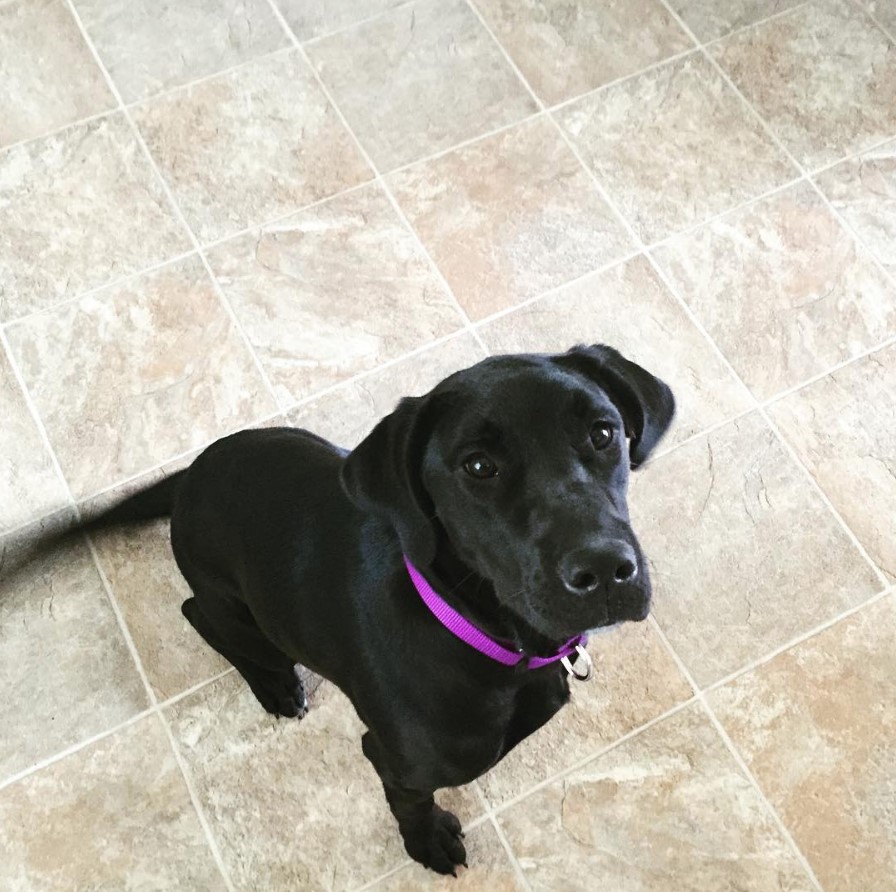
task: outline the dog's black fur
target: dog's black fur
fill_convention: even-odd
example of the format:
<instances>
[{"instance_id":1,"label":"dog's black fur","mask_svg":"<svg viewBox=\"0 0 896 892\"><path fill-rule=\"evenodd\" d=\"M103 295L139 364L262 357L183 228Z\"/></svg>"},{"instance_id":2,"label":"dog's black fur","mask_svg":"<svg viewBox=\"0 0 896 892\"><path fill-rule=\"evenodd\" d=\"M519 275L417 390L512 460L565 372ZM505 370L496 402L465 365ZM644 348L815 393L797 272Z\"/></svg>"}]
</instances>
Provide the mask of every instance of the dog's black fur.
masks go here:
<instances>
[{"instance_id":1,"label":"dog's black fur","mask_svg":"<svg viewBox=\"0 0 896 892\"><path fill-rule=\"evenodd\" d=\"M494 356L448 378L423 397L406 399L350 454L307 431L283 428L244 431L212 444L188 469L127 500L92 523L102 525L170 514L173 554L193 593L182 611L202 637L237 668L267 711L284 716L303 716L307 703L293 664L300 663L332 681L347 694L368 730L362 737L362 750L377 771L410 856L440 873L452 873L466 858L458 819L434 804L435 789L465 784L480 776L553 715L569 698L567 674L558 662L537 670L499 665L459 640L435 620L412 585L402 560L403 551L442 596L480 628L531 655L549 655L576 633L646 616L651 602L647 566L630 526L626 498L628 472L646 459L671 422L675 406L669 387L610 348L593 345L559 355Z\"/></svg>"}]
</instances>

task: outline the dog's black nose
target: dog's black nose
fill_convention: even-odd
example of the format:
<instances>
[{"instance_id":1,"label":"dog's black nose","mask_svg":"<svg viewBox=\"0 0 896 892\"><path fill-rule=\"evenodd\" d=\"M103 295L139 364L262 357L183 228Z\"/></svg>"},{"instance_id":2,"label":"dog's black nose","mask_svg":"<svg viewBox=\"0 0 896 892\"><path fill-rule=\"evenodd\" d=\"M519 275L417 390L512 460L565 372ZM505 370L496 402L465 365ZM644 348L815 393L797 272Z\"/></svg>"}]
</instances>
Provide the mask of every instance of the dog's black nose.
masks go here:
<instances>
[{"instance_id":1,"label":"dog's black nose","mask_svg":"<svg viewBox=\"0 0 896 892\"><path fill-rule=\"evenodd\" d=\"M629 582L635 578L638 572L636 556L632 547L621 540L609 540L595 545L578 549L567 554L560 562L559 571L560 577L566 589L573 594L582 595L591 593L603 586L610 587L614 585Z\"/></svg>"}]
</instances>

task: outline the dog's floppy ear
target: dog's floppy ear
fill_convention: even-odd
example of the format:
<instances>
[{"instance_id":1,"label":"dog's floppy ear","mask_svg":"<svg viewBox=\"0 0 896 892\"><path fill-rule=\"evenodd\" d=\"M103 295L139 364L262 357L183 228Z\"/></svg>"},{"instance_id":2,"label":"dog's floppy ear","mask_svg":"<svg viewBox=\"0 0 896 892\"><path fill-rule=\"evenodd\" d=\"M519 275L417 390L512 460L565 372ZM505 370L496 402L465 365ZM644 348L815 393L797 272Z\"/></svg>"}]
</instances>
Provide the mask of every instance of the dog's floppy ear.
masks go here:
<instances>
[{"instance_id":1,"label":"dog's floppy ear","mask_svg":"<svg viewBox=\"0 0 896 892\"><path fill-rule=\"evenodd\" d=\"M557 364L585 375L603 389L620 412L631 440L630 453L631 465L634 470L647 459L671 424L675 411L675 401L671 390L665 383L638 365L628 360L612 347L600 345L574 347L566 353L552 357Z\"/></svg>"},{"instance_id":2,"label":"dog's floppy ear","mask_svg":"<svg viewBox=\"0 0 896 892\"><path fill-rule=\"evenodd\" d=\"M431 407L430 397L403 398L394 411L379 422L370 434L348 455L341 471L341 483L348 496L358 507L386 518L392 523L399 537L404 552L416 567L425 567L434 560L436 549L436 533L433 521L434 508L421 480L423 455L429 433L428 426Z\"/></svg>"}]
</instances>

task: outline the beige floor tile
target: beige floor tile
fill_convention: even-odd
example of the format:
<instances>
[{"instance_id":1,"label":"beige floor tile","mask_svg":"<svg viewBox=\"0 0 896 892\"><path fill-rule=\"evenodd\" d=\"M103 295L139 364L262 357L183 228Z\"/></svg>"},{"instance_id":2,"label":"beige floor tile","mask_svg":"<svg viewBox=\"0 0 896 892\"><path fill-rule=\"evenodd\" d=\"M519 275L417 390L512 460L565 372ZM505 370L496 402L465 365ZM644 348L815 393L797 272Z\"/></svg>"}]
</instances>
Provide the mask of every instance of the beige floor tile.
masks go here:
<instances>
[{"instance_id":1,"label":"beige floor tile","mask_svg":"<svg viewBox=\"0 0 896 892\"><path fill-rule=\"evenodd\" d=\"M386 12L408 0L274 0L298 40L303 41L323 36L349 27L359 22Z\"/></svg>"},{"instance_id":2,"label":"beige floor tile","mask_svg":"<svg viewBox=\"0 0 896 892\"><path fill-rule=\"evenodd\" d=\"M890 578L896 580L896 542L893 519L896 515L896 358L896 347L891 346L840 370L775 404L771 410L772 417L844 519L879 566Z\"/></svg>"},{"instance_id":3,"label":"beige floor tile","mask_svg":"<svg viewBox=\"0 0 896 892\"><path fill-rule=\"evenodd\" d=\"M290 423L297 427L306 428L346 448L353 448L364 438L381 418L392 412L403 396L421 396L450 374L461 369L466 368L485 358L484 353L470 334L465 333L450 340L321 396L293 410L289 415Z\"/></svg>"},{"instance_id":4,"label":"beige floor tile","mask_svg":"<svg viewBox=\"0 0 896 892\"><path fill-rule=\"evenodd\" d=\"M492 352L528 352L565 351L577 343L608 343L667 382L676 395L677 413L673 427L662 444L664 448L749 409L750 398L717 357L642 256L565 288L483 326L480 333Z\"/></svg>"},{"instance_id":5,"label":"beige floor tile","mask_svg":"<svg viewBox=\"0 0 896 892\"><path fill-rule=\"evenodd\" d=\"M467 851L469 870L458 869L458 878L440 876L429 871L425 871L417 864L409 864L396 873L371 887L371 892L428 892L432 890L457 890L461 892L480 892L487 889L491 892L528 892L517 877L513 866L491 823L485 823L466 833L464 844Z\"/></svg>"},{"instance_id":6,"label":"beige floor tile","mask_svg":"<svg viewBox=\"0 0 896 892\"><path fill-rule=\"evenodd\" d=\"M707 718L696 706L682 711L502 813L498 819L518 859L532 892L646 892L705 892L709 890L737 890L741 892L808 892L813 888L749 782L742 774Z\"/></svg>"},{"instance_id":7,"label":"beige floor tile","mask_svg":"<svg viewBox=\"0 0 896 892\"><path fill-rule=\"evenodd\" d=\"M853 159L842 163L817 177L818 184L837 210L879 260L892 274L896 276L896 139Z\"/></svg>"},{"instance_id":8,"label":"beige floor tile","mask_svg":"<svg viewBox=\"0 0 896 892\"><path fill-rule=\"evenodd\" d=\"M611 86L555 113L586 161L641 237L647 244L708 218L791 179L797 173L709 62L698 53Z\"/></svg>"},{"instance_id":9,"label":"beige floor tile","mask_svg":"<svg viewBox=\"0 0 896 892\"><path fill-rule=\"evenodd\" d=\"M459 329L464 323L454 302L379 186L369 186L337 198L210 250L209 262L284 404L292 402Z\"/></svg>"},{"instance_id":10,"label":"beige floor tile","mask_svg":"<svg viewBox=\"0 0 896 892\"><path fill-rule=\"evenodd\" d=\"M594 660L595 676L586 683L571 682L572 702L541 729L522 743L479 782L492 806L499 806L555 774L567 769L690 697L692 692L650 623L627 625L593 637L588 648Z\"/></svg>"},{"instance_id":11,"label":"beige floor tile","mask_svg":"<svg viewBox=\"0 0 896 892\"><path fill-rule=\"evenodd\" d=\"M74 0L84 25L123 99L127 104L158 92L203 77L288 45L289 40L266 0L181 0L159 3L152 0Z\"/></svg>"},{"instance_id":12,"label":"beige floor tile","mask_svg":"<svg viewBox=\"0 0 896 892\"><path fill-rule=\"evenodd\" d=\"M79 119L113 108L116 103L75 22L62 0L12 0L0 5L0 106L0 146L42 135Z\"/></svg>"},{"instance_id":13,"label":"beige floor tile","mask_svg":"<svg viewBox=\"0 0 896 892\"><path fill-rule=\"evenodd\" d=\"M712 47L713 54L796 159L807 168L816 168L868 147L896 134L896 46L858 10L845 0L816 0L786 15L735 36Z\"/></svg>"},{"instance_id":14,"label":"beige floor tile","mask_svg":"<svg viewBox=\"0 0 896 892\"><path fill-rule=\"evenodd\" d=\"M55 549L0 580L0 672L3 694L0 704L0 781L72 745L119 724L148 706L145 690L126 645L101 580L86 545L79 541ZM1 562L15 564L16 545L7 556L4 542Z\"/></svg>"},{"instance_id":15,"label":"beige floor tile","mask_svg":"<svg viewBox=\"0 0 896 892\"><path fill-rule=\"evenodd\" d=\"M717 220L702 229L674 239L654 252L681 294L745 382L760 399L766 399L863 352L896 333L896 289L836 219L816 190L803 182L757 204Z\"/></svg>"},{"instance_id":16,"label":"beige floor tile","mask_svg":"<svg viewBox=\"0 0 896 892\"><path fill-rule=\"evenodd\" d=\"M826 892L889 892L896 881L896 821L892 807L896 798L896 716L891 707L896 698L896 609L891 595L711 694L711 704L815 872Z\"/></svg>"},{"instance_id":17,"label":"beige floor tile","mask_svg":"<svg viewBox=\"0 0 896 892\"><path fill-rule=\"evenodd\" d=\"M855 0L858 6L863 9L876 20L879 25L888 30L891 39L896 39L896 7L891 0Z\"/></svg>"},{"instance_id":18,"label":"beige floor tile","mask_svg":"<svg viewBox=\"0 0 896 892\"><path fill-rule=\"evenodd\" d=\"M78 499L274 411L274 405L243 342L222 305L200 261L190 258L84 299L32 317L7 329L8 338L67 480Z\"/></svg>"},{"instance_id":19,"label":"beige floor tile","mask_svg":"<svg viewBox=\"0 0 896 892\"><path fill-rule=\"evenodd\" d=\"M694 45L658 0L621 3L592 2L570 3L558 0L476 0L476 4L536 93L546 104L552 105L638 71Z\"/></svg>"},{"instance_id":20,"label":"beige floor tile","mask_svg":"<svg viewBox=\"0 0 896 892\"><path fill-rule=\"evenodd\" d=\"M548 118L539 118L449 154L391 176L391 188L467 314L476 320L582 275L633 249L623 228Z\"/></svg>"},{"instance_id":21,"label":"beige floor tile","mask_svg":"<svg viewBox=\"0 0 896 892\"><path fill-rule=\"evenodd\" d=\"M266 714L238 675L231 674L169 708L174 732L237 890L278 889L349 890L378 877L407 858L376 774L361 752L363 726L345 697L332 684L324 683L311 698L311 710L302 721L276 719ZM478 817L482 810L472 790L465 789L437 797L442 805L454 809L462 822Z\"/></svg>"},{"instance_id":22,"label":"beige floor tile","mask_svg":"<svg viewBox=\"0 0 896 892\"><path fill-rule=\"evenodd\" d=\"M880 583L816 492L759 415L754 413L659 459L647 472L633 477L632 518L651 563L655 592L654 613L673 646L700 686L710 684L852 606L861 603L881 588Z\"/></svg>"},{"instance_id":23,"label":"beige floor tile","mask_svg":"<svg viewBox=\"0 0 896 892\"><path fill-rule=\"evenodd\" d=\"M105 738L0 792L0 824L4 827L3 857L0 861L0 885L7 890L38 892L109 889L154 892L174 889L223 890L225 885L215 863L160 720L153 716Z\"/></svg>"},{"instance_id":24,"label":"beige floor tile","mask_svg":"<svg viewBox=\"0 0 896 892\"><path fill-rule=\"evenodd\" d=\"M189 240L123 116L115 115L68 129L54 136L0 152L0 321L6 321L46 307L190 250Z\"/></svg>"},{"instance_id":25,"label":"beige floor tile","mask_svg":"<svg viewBox=\"0 0 896 892\"><path fill-rule=\"evenodd\" d=\"M146 524L94 533L92 537L102 566L131 635L149 681L158 700L163 701L229 668L230 664L216 653L193 629L181 613L180 606L192 593L179 571L171 551L168 519ZM161 478L162 474L156 473L127 489L135 490ZM120 490L114 494L114 501L126 493Z\"/></svg>"},{"instance_id":26,"label":"beige floor tile","mask_svg":"<svg viewBox=\"0 0 896 892\"><path fill-rule=\"evenodd\" d=\"M236 70L149 101L134 109L134 117L192 229L203 242L213 241L297 209L359 183L372 176L352 140L297 52L288 52L248 63Z\"/></svg>"},{"instance_id":27,"label":"beige floor tile","mask_svg":"<svg viewBox=\"0 0 896 892\"><path fill-rule=\"evenodd\" d=\"M30 413L23 394L4 351L0 348L0 416L3 420L0 435L0 535L61 507L68 502L67 493L55 470L49 453Z\"/></svg>"},{"instance_id":28,"label":"beige floor tile","mask_svg":"<svg viewBox=\"0 0 896 892\"><path fill-rule=\"evenodd\" d=\"M422 0L360 26L307 46L310 59L374 163L382 172L396 168L522 118L536 111L535 103L464 0Z\"/></svg>"},{"instance_id":29,"label":"beige floor tile","mask_svg":"<svg viewBox=\"0 0 896 892\"><path fill-rule=\"evenodd\" d=\"M699 40L708 41L722 37L733 31L756 23L800 4L804 0L671 0L670 4Z\"/></svg>"}]
</instances>

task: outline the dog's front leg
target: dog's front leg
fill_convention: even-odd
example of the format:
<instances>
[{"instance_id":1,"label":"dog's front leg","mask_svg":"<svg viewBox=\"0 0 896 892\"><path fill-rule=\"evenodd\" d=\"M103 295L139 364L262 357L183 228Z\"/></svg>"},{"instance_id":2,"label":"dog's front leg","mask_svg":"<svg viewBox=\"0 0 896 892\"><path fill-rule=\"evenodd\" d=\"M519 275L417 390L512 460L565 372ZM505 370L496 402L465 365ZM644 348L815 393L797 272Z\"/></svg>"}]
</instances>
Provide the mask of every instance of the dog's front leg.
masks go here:
<instances>
[{"instance_id":1,"label":"dog's front leg","mask_svg":"<svg viewBox=\"0 0 896 892\"><path fill-rule=\"evenodd\" d=\"M460 823L456 816L435 804L433 796L435 785L426 784L425 773L418 769L407 772L407 777L401 778L402 771L397 771L393 760L387 758L377 739L370 731L362 736L362 749L380 776L388 803L396 819L408 854L415 860L439 873L456 875L456 865L466 866L466 852L461 839L463 835Z\"/></svg>"}]
</instances>

